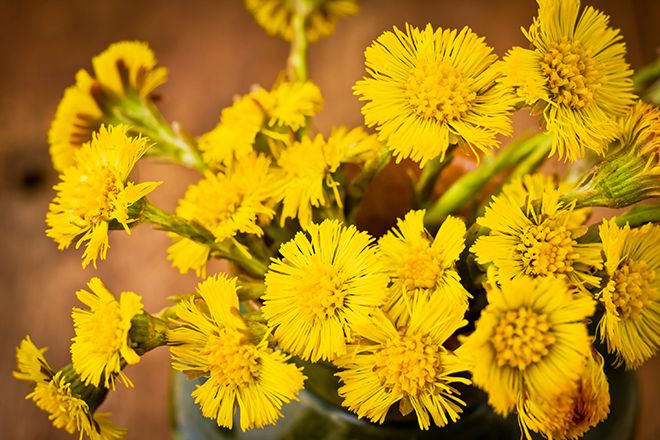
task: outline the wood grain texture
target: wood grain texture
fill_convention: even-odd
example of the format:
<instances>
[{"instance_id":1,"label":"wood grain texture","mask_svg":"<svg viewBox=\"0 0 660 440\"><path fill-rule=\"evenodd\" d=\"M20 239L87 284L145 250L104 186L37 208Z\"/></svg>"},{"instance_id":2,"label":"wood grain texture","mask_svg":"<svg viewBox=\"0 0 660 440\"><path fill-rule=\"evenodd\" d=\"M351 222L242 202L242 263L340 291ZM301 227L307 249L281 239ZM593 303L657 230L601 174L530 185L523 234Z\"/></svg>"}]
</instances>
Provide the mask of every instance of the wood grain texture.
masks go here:
<instances>
[{"instance_id":1,"label":"wood grain texture","mask_svg":"<svg viewBox=\"0 0 660 440\"><path fill-rule=\"evenodd\" d=\"M70 437L51 428L46 416L23 398L28 386L11 378L15 346L28 333L39 346L49 346L48 359L56 367L68 362L68 341L72 335L70 311L76 304L74 293L93 276L100 276L112 291L131 290L142 295L147 309L155 312L167 304L165 296L191 291L197 281L191 276L180 276L164 259L169 240L165 235L142 225L131 236L113 233L108 261L100 263L98 270L80 268L80 251L59 252L44 233L44 217L57 177L50 167L46 141L48 126L65 87L73 83L76 70L89 67L91 57L112 42L123 39L148 40L163 65L170 68L169 82L161 88L163 113L195 135L214 127L221 108L229 104L234 94L245 93L254 82L270 86L283 67L287 51L286 43L263 33L244 10L241 1L178 0L165 2L153 0L82 1L3 0L0 4L0 121L0 305L2 312L0 362L0 431L6 439L62 439ZM310 77L320 85L326 100L325 109L316 120L316 128L326 133L335 124L359 125L362 121L357 100L352 96L351 85L363 75L363 49L384 30L409 22L421 26L428 22L440 27L470 26L502 55L512 44L526 44L518 27L529 24L537 6L532 0L390 1L363 0L361 15L340 22L336 34L310 47ZM166 350L157 350L126 371L137 385L132 391L119 387L105 405L120 426L129 427L129 439L169 439L167 399L168 356ZM591 1L611 15L613 25L621 28L628 44L629 60L634 67L653 60L658 44L659 7L656 1ZM195 174L165 164L146 163L138 166L139 180L166 180L154 195L156 203L171 210L189 182L195 181ZM638 439L660 439L657 407L659 362L657 358L639 371L643 404ZM406 174L396 170L386 173L387 194L407 192L399 176ZM517 129L529 127L529 118L522 117Z\"/></svg>"}]
</instances>

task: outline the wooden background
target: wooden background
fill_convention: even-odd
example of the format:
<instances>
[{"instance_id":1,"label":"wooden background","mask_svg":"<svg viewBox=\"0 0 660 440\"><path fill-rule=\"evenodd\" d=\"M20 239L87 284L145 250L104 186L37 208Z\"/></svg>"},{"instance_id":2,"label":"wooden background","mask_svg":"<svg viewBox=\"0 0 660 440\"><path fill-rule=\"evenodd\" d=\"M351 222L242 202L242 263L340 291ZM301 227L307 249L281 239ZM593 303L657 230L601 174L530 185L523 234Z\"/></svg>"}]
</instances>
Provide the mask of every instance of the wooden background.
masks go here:
<instances>
[{"instance_id":1,"label":"wooden background","mask_svg":"<svg viewBox=\"0 0 660 440\"><path fill-rule=\"evenodd\" d=\"M168 237L145 226L135 229L132 236L113 234L108 260L99 264L99 270L80 268L80 251L58 252L54 243L44 236L44 217L57 177L50 167L46 141L48 126L65 87L73 83L76 70L89 67L91 57L121 38L148 40L163 65L170 68L169 82L159 89L163 96L162 108L166 116L181 123L190 133L199 134L214 127L221 108L229 104L234 94L245 93L254 82L269 87L283 67L288 45L260 30L238 0L132 1L68 1L6 0L0 1L0 247L0 344L0 432L5 439L69 438L51 427L45 415L23 398L29 387L11 378L15 346L28 333L39 346L49 346L48 359L55 368L68 362L68 341L72 335L70 309L77 304L73 293L94 276L100 276L112 291L131 290L143 295L147 310L154 312L167 305L165 296L190 291L197 281L191 276L181 276L164 260ZM327 134L332 124L361 124L358 101L352 96L351 85L363 75L363 49L384 30L409 22L420 27L429 22L435 26L459 28L468 24L502 55L512 45L526 45L518 27L529 25L537 7L532 0L390 1L364 0L361 15L340 22L336 34L310 47L310 77L320 85L326 100L325 110L316 119L317 128ZM129 428L128 438L169 439L167 405L168 356L166 350L157 350L126 371L137 386L131 391L120 386L102 408L113 412L116 423ZM594 1L590 2L611 15L613 26L621 28L628 45L628 60L635 68L654 59L659 43L660 7L655 1ZM139 179L166 180L153 197L155 202L171 210L195 174L162 164L146 163L138 166ZM657 371L660 364L657 358L639 371L643 404L638 439L660 439L657 409L660 390ZM406 193L399 171L383 182L390 194ZM524 114L516 116L517 133L530 129L530 119Z\"/></svg>"}]
</instances>

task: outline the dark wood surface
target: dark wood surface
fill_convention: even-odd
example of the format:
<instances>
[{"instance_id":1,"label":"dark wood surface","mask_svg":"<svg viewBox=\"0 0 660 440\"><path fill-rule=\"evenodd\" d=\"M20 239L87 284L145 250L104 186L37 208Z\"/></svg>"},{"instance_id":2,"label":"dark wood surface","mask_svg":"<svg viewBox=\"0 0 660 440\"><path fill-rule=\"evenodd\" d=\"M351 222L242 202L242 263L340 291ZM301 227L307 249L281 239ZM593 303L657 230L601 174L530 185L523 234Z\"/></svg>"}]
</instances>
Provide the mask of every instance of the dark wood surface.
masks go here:
<instances>
[{"instance_id":1,"label":"dark wood surface","mask_svg":"<svg viewBox=\"0 0 660 440\"><path fill-rule=\"evenodd\" d=\"M195 277L179 275L165 260L168 237L143 225L131 235L113 234L108 259L96 269L81 270L79 250L60 252L44 233L44 217L57 177L50 167L46 141L48 126L65 87L72 84L76 70L89 67L91 57L118 39L148 40L162 64L170 68L170 81L161 88L163 112L195 135L214 127L221 108L229 104L233 95L246 92L253 82L270 86L284 65L287 44L262 32L244 10L240 1L194 0L161 2L156 0L91 2L80 0L57 1L4 0L0 1L0 247L0 329L2 336L0 354L0 432L5 439L70 438L50 427L47 417L22 397L28 392L27 385L10 378L15 364L14 351L21 338L28 333L39 346L49 346L48 359L56 367L68 362L68 341L72 335L70 309L77 304L73 293L94 276L100 276L112 291L132 290L143 296L147 310L156 311L167 305L166 296L190 291L196 283ZM362 2L362 15L340 22L336 34L310 47L310 77L320 85L326 100L325 109L316 120L317 129L326 132L335 124L359 125L362 121L357 100L352 96L351 85L363 75L363 49L384 30L409 22L421 26L430 21L434 26L459 28L468 24L501 54L514 44L526 44L518 28L529 24L537 6L530 0L482 1L367 1ZM105 405L119 425L129 427L128 439L169 439L167 395L168 357L166 350L157 350L126 371L137 386L129 391L120 385ZM623 2L612 0L590 2L612 15L612 25L621 28L628 44L629 60L634 68L654 59L659 42L660 7L652 1ZM657 358L639 370L642 406L638 439L660 439L657 408L660 389ZM153 199L165 208L171 210L195 174L167 165L147 162L138 166L139 179L166 180ZM388 190L406 192L401 172L394 170L381 180ZM530 121L524 114L516 117L517 131L529 129Z\"/></svg>"}]
</instances>

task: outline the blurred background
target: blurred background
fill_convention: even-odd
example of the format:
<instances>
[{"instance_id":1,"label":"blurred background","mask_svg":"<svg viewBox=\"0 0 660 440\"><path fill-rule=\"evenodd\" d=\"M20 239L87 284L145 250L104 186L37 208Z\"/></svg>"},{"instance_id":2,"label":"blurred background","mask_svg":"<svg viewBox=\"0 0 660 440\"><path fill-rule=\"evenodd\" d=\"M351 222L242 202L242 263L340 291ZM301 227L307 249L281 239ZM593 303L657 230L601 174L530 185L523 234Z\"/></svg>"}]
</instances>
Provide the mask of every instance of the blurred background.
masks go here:
<instances>
[{"instance_id":1,"label":"blurred background","mask_svg":"<svg viewBox=\"0 0 660 440\"><path fill-rule=\"evenodd\" d=\"M158 90L162 96L161 109L166 116L197 136L216 125L221 109L231 103L233 95L246 93L255 82L270 87L284 67L288 49L287 43L264 33L245 10L241 0L104 1L70 0L0 0L0 14L0 226L0 364L0 432L5 439L64 439L70 436L51 427L46 415L24 398L29 386L10 377L15 365L15 346L28 333L38 346L50 347L46 357L56 369L69 362L68 343L73 334L70 309L78 305L73 294L93 276L99 276L111 291L133 290L143 296L146 309L154 313L167 305L166 296L191 291L196 283L194 276L182 276L167 263L165 251L170 242L166 235L147 226L135 228L132 235L113 234L108 260L82 271L80 251L59 252L44 232L44 218L57 176L50 166L46 138L49 125L65 88L73 83L75 71L90 67L90 58L117 40L136 39L148 41L162 65L170 69L169 81ZM334 124L361 125L358 100L351 93L352 84L364 74L363 49L384 30L411 24L459 28L468 25L502 56L510 46L527 44L518 28L529 25L537 9L533 0L496 0L425 1L363 0L360 15L340 21L335 34L309 47L310 78L320 86L327 104L315 121L316 129L327 134ZM113 412L116 423L129 429L128 438L169 439L167 383L169 370L167 350L161 349L144 356L139 364L126 370L136 387L128 391L121 384L101 409ZM655 59L660 42L660 1L594 0L587 2L611 15L611 25L622 30L628 49L628 61L634 69ZM658 407L660 361L656 358L639 370L641 412L637 439L660 439ZM171 210L196 174L169 165L150 162L138 166L139 180L165 180L152 199L164 209ZM390 171L381 181L390 194L406 194L405 172ZM526 114L516 115L516 134L534 129L534 121Z\"/></svg>"}]
</instances>

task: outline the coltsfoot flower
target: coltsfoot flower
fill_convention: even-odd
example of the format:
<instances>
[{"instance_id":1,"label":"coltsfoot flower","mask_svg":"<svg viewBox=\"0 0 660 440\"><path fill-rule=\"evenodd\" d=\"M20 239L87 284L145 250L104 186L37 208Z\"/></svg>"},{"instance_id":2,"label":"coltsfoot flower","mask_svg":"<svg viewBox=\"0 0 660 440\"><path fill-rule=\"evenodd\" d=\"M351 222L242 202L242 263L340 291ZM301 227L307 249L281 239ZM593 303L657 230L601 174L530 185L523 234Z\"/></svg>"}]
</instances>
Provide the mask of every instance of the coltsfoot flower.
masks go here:
<instances>
[{"instance_id":1,"label":"coltsfoot flower","mask_svg":"<svg viewBox=\"0 0 660 440\"><path fill-rule=\"evenodd\" d=\"M492 66L497 57L482 39L466 27L461 30L433 29L429 24L422 30L406 24L405 32L395 28L382 34L365 52L367 72L371 76L355 83L354 91L361 101L368 101L362 109L366 125L377 129L379 137L394 153L398 161L409 157L423 167L426 162L438 156L443 158L451 144L457 144L473 152L486 151L499 145L496 134L512 134L510 117L513 103L510 94L496 82L500 74Z\"/></svg>"},{"instance_id":2,"label":"coltsfoot flower","mask_svg":"<svg viewBox=\"0 0 660 440\"><path fill-rule=\"evenodd\" d=\"M92 140L93 133L109 121L104 102L111 94L120 95L134 93L145 97L166 80L167 70L162 67L156 67L156 58L145 42L124 41L113 44L92 60L95 76L82 69L76 74L76 84L66 89L48 133L51 157L55 169L61 172L75 161L75 152L86 142Z\"/></svg>"},{"instance_id":3,"label":"coltsfoot flower","mask_svg":"<svg viewBox=\"0 0 660 440\"><path fill-rule=\"evenodd\" d=\"M295 14L303 14L303 26L307 40L312 42L333 33L338 19L356 14L359 8L356 0L313 0L309 1L283 0L245 0L246 7L253 15L258 24L264 28L269 35L277 35L288 41L292 41L294 33L293 22Z\"/></svg>"},{"instance_id":4,"label":"coltsfoot flower","mask_svg":"<svg viewBox=\"0 0 660 440\"><path fill-rule=\"evenodd\" d=\"M283 349L306 360L331 360L345 353L347 343L355 336L352 328L354 324L367 320L370 313L384 300L388 280L373 244L373 239L365 232L360 232L353 226L343 227L338 221L326 220L320 224L311 224L305 233L300 231L293 239L280 247L281 259L273 259L265 278L266 290L262 309L275 338Z\"/></svg>"},{"instance_id":5,"label":"coltsfoot flower","mask_svg":"<svg viewBox=\"0 0 660 440\"><path fill-rule=\"evenodd\" d=\"M609 279L598 297L605 307L605 312L598 326L601 341L607 342L608 350L617 354L618 364L623 364L630 369L637 368L657 353L660 347L660 226L649 224L633 229L627 226L620 228L614 222L605 220L599 229L605 256L605 267Z\"/></svg>"},{"instance_id":6,"label":"coltsfoot flower","mask_svg":"<svg viewBox=\"0 0 660 440\"><path fill-rule=\"evenodd\" d=\"M123 124L113 127L101 127L90 142L84 144L75 154L75 162L60 175L61 181L53 188L58 192L50 204L46 218L47 228L46 235L54 240L60 249L68 248L74 239L78 238L76 248L87 242L83 256L82 265L84 269L91 261L96 266L97 259L105 260L109 245L108 240L109 223L116 220L130 235L129 224L137 220L129 215L129 207L155 189L162 182L147 182L138 184L128 181L129 173L148 147L147 140L141 137L134 138L127 136L128 127Z\"/></svg>"},{"instance_id":7,"label":"coltsfoot flower","mask_svg":"<svg viewBox=\"0 0 660 440\"><path fill-rule=\"evenodd\" d=\"M392 279L391 295L385 306L388 314L397 325L401 327L407 324L410 317L410 307L414 297L418 296L428 299L437 296L454 305L461 314L467 309L467 301L471 296L460 283L460 277L456 271L455 264L464 248L465 225L461 220L450 216L444 221L435 237L430 236L424 228L424 210L409 211L405 218L397 220L397 227L379 239L379 244L386 268Z\"/></svg>"},{"instance_id":8,"label":"coltsfoot flower","mask_svg":"<svg viewBox=\"0 0 660 440\"><path fill-rule=\"evenodd\" d=\"M502 281L501 288L492 283L487 295L488 303L477 322L475 332L469 336L461 347L459 355L472 360L472 383L488 392L489 402L498 414L506 415L515 407L521 395L533 400L547 399L568 388L579 379L584 370L587 356L592 348L585 320L595 312L596 301L569 288L563 280L555 278L536 278L521 277L510 281Z\"/></svg>"},{"instance_id":9,"label":"coltsfoot flower","mask_svg":"<svg viewBox=\"0 0 660 440\"><path fill-rule=\"evenodd\" d=\"M218 275L209 278L199 284L197 291L204 303L193 299L185 300L177 305L177 318L174 322L175 327L169 334L172 367L193 377L207 377L206 381L195 389L192 394L196 403L200 405L204 416L215 420L219 426L232 428L235 410L239 408L241 429L261 428L276 422L281 415L280 410L283 404L295 399L298 392L302 389L305 378L300 369L287 361L288 357L283 352L270 349L266 339L256 340L241 316L239 310L236 281L223 275Z\"/></svg>"},{"instance_id":10,"label":"coltsfoot flower","mask_svg":"<svg viewBox=\"0 0 660 440\"><path fill-rule=\"evenodd\" d=\"M583 210L574 210L572 204L565 204L559 201L560 193L550 179L538 179L526 178L503 189L502 194L493 197L493 201L486 209L484 215L476 220L479 225L489 229L488 235L481 235L470 249L476 256L477 262L484 265L491 263L495 266L494 276L498 282L523 277L541 278L556 277L564 279L583 290L588 286L598 286L600 282L599 278L592 274L592 270L602 267L601 246L597 243L578 243L576 239L585 234L587 229L584 225L586 216Z\"/></svg>"},{"instance_id":11,"label":"coltsfoot flower","mask_svg":"<svg viewBox=\"0 0 660 440\"><path fill-rule=\"evenodd\" d=\"M589 6L579 15L580 0L539 0L538 15L528 30L523 32L532 45L530 49L515 47L504 58L502 68L503 75L502 84L514 89L519 99L536 110L541 111L547 131L553 134L552 152L573 161L583 156L587 148L601 155L605 153L609 143L615 136L617 129L616 119L624 115L634 102L632 72L625 60L625 47L618 30L608 27L609 17Z\"/></svg>"},{"instance_id":12,"label":"coltsfoot flower","mask_svg":"<svg viewBox=\"0 0 660 440\"><path fill-rule=\"evenodd\" d=\"M74 308L72 314L76 336L72 340L71 351L73 367L80 376L84 383L114 389L115 376L119 376L126 386L132 386L131 382L122 371L122 360L129 364L139 363L140 357L129 344L129 331L131 327L131 320L143 311L141 299L138 295L130 291L122 292L119 301L109 292L100 279L95 277L89 281L88 286L91 291L80 290L75 294L81 302L88 306L89 310Z\"/></svg>"},{"instance_id":13,"label":"coltsfoot flower","mask_svg":"<svg viewBox=\"0 0 660 440\"><path fill-rule=\"evenodd\" d=\"M56 428L64 430L70 434L78 433L80 439L84 435L93 440L115 440L123 438L125 430L115 426L110 419L110 413L95 413L98 397L104 398L107 389L88 388L72 382L71 375L65 370L54 372L48 364L44 356L45 348L40 349L35 346L29 337L26 337L17 349L17 361L18 371L13 373L15 378L30 382L34 388L25 398L34 401L37 407L49 414L49 419Z\"/></svg>"},{"instance_id":14,"label":"coltsfoot flower","mask_svg":"<svg viewBox=\"0 0 660 440\"><path fill-rule=\"evenodd\" d=\"M403 330L397 330L393 323L381 312L376 312L371 320L356 327L361 338L360 342L350 346L347 355L335 361L342 370L337 374L343 384L338 391L340 396L344 398L342 405L373 422L383 423L390 407L398 401L401 414L406 415L414 409L420 429L429 429L432 418L434 425L443 426L450 421L458 420L463 402L454 386L455 383L470 384L469 380L459 374L468 369L469 365L444 347L445 341L459 328L467 323L463 318L463 313L441 298L435 296L430 300L420 297L411 299L411 314L408 326Z\"/></svg>"}]
</instances>

